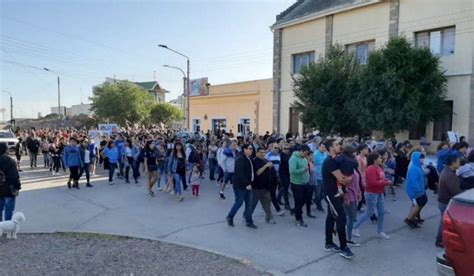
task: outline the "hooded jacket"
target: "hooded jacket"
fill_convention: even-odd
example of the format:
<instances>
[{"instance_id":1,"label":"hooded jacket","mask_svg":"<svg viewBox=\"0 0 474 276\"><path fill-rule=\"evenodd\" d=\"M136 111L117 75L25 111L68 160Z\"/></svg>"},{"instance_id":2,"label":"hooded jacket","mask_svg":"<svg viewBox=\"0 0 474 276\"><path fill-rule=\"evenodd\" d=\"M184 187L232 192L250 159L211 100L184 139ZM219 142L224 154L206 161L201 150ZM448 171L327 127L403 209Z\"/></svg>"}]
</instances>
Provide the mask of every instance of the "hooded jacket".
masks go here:
<instances>
[{"instance_id":1,"label":"hooded jacket","mask_svg":"<svg viewBox=\"0 0 474 276\"><path fill-rule=\"evenodd\" d=\"M292 184L301 185L307 185L309 182L309 171L308 162L306 158L301 157L299 151L294 151L289 161L290 180Z\"/></svg>"},{"instance_id":2,"label":"hooded jacket","mask_svg":"<svg viewBox=\"0 0 474 276\"><path fill-rule=\"evenodd\" d=\"M230 173L234 173L235 165L235 161L236 157L234 153L230 147L228 147L223 151L222 158L222 167L224 171L225 172Z\"/></svg>"},{"instance_id":3,"label":"hooded jacket","mask_svg":"<svg viewBox=\"0 0 474 276\"><path fill-rule=\"evenodd\" d=\"M67 146L64 150L64 155L63 157L65 166L68 167L83 167L83 160L81 154L81 150L79 146Z\"/></svg>"},{"instance_id":4,"label":"hooded jacket","mask_svg":"<svg viewBox=\"0 0 474 276\"><path fill-rule=\"evenodd\" d=\"M15 190L21 190L21 185L15 161L8 156L4 155L0 157L0 197L16 197L11 193Z\"/></svg>"},{"instance_id":5,"label":"hooded jacket","mask_svg":"<svg viewBox=\"0 0 474 276\"><path fill-rule=\"evenodd\" d=\"M422 166L420 159L421 153L419 152L413 152L410 165L408 169L406 180L406 185L405 189L408 196L411 200L415 199L425 194L425 181L424 174Z\"/></svg>"}]
</instances>

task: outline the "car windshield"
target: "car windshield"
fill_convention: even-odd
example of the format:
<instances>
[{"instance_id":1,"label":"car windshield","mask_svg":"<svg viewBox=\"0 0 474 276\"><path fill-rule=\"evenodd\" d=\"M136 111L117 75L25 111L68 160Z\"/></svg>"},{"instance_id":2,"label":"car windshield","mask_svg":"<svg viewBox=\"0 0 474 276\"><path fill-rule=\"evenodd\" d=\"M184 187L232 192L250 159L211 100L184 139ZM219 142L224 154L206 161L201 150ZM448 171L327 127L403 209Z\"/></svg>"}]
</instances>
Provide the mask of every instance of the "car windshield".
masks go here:
<instances>
[{"instance_id":1,"label":"car windshield","mask_svg":"<svg viewBox=\"0 0 474 276\"><path fill-rule=\"evenodd\" d=\"M14 137L13 133L9 132L0 132L0 138L14 138Z\"/></svg>"}]
</instances>

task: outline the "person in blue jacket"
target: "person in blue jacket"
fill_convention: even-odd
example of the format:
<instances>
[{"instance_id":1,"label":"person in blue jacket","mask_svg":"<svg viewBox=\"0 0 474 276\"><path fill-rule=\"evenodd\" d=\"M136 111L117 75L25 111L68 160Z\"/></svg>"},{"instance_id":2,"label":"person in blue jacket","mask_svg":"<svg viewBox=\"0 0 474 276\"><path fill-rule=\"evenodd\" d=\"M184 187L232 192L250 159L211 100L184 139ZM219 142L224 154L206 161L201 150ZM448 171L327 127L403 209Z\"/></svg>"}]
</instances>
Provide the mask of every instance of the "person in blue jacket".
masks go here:
<instances>
[{"instance_id":1,"label":"person in blue jacket","mask_svg":"<svg viewBox=\"0 0 474 276\"><path fill-rule=\"evenodd\" d=\"M449 153L449 142L445 141L443 141L438 145L437 158L437 166L436 168L439 174L441 173L445 165L446 159Z\"/></svg>"},{"instance_id":2,"label":"person in blue jacket","mask_svg":"<svg viewBox=\"0 0 474 276\"><path fill-rule=\"evenodd\" d=\"M111 185L115 184L113 182L113 178L114 172L117 167L117 165L119 158L119 152L116 146L115 145L114 141L109 141L106 148L104 149L102 153L103 157L107 157L109 161L109 184Z\"/></svg>"},{"instance_id":3,"label":"person in blue jacket","mask_svg":"<svg viewBox=\"0 0 474 276\"><path fill-rule=\"evenodd\" d=\"M412 206L407 217L404 222L411 228L418 228L425 221L421 219L420 214L421 211L428 201L425 190L425 178L422 166L424 161L425 155L417 151L412 154L410 167L409 166L406 178L406 192L412 203Z\"/></svg>"},{"instance_id":4,"label":"person in blue jacket","mask_svg":"<svg viewBox=\"0 0 474 276\"><path fill-rule=\"evenodd\" d=\"M67 186L71 190L71 179L73 182L72 188L79 189L79 171L83 166L83 161L81 155L80 149L77 143L78 143L77 138L71 137L69 141L69 145L64 149L63 157L65 166L70 169L70 177Z\"/></svg>"}]
</instances>

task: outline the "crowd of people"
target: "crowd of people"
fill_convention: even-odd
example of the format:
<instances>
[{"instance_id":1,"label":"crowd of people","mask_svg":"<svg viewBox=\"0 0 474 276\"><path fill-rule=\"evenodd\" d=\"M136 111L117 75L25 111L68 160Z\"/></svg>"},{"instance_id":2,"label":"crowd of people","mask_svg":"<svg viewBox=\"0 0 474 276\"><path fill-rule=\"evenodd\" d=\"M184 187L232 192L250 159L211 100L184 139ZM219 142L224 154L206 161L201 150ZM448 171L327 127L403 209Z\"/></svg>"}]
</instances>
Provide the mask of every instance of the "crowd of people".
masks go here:
<instances>
[{"instance_id":1,"label":"crowd of people","mask_svg":"<svg viewBox=\"0 0 474 276\"><path fill-rule=\"evenodd\" d=\"M420 228L424 222L421 213L428 200L426 189L438 195L438 205L442 215L450 198L464 190L474 187L474 152L469 152L469 145L462 140L452 145L444 140L438 148L436 164L424 161L427 154L425 146L414 146L408 141L398 143L394 136L380 145L371 138L323 136L319 133L312 133L306 136L280 135L267 133L262 136L251 133L237 137L224 131L201 133L196 132L192 137L180 138L176 131L165 131L141 129L124 129L117 133L92 137L87 130L71 130L33 129L16 133L20 141L15 149L16 164L6 160L6 145L0 145L0 171L7 175L21 170L20 162L23 157L28 156L30 168L37 167L39 154L43 156L43 166L48 168L52 177L68 171L69 178L66 184L68 189L92 188L91 178L97 173L97 167L108 171L108 183L113 186L118 181L139 183L141 175L145 176L147 195L154 197L156 191L168 192L181 202L185 199L184 192L191 189L193 197L199 197L201 183L205 177L217 184L216 198L227 201L226 186L232 184L235 202L225 218L229 226L234 227L234 218L243 204L246 227L257 229L252 216L259 202L263 207L266 223L275 224L274 214L282 216L289 212L295 219L295 225L306 228L305 218L315 219L315 212L326 213L325 250L339 252L345 259L354 257L349 246L360 246L355 239L361 236L360 227L369 219L377 225L376 234L383 239L391 238L384 231L384 217L390 211L385 208L385 196L395 201L397 188L403 187L412 204L404 222L411 228ZM14 208L14 199L21 187L15 175L13 184L7 185L0 172L0 211L5 208L5 220L10 219ZM443 247L440 229L435 244ZM333 242L334 235L339 238L339 246Z\"/></svg>"}]
</instances>

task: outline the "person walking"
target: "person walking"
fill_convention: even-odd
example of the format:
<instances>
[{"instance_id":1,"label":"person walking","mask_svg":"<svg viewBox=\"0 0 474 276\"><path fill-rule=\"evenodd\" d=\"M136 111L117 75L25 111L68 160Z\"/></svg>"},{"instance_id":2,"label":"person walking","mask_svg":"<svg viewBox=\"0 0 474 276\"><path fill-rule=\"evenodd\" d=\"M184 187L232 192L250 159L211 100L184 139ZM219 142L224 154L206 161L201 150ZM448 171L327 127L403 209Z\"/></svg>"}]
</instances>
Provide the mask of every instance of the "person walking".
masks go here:
<instances>
[{"instance_id":1,"label":"person walking","mask_svg":"<svg viewBox=\"0 0 474 276\"><path fill-rule=\"evenodd\" d=\"M328 204L328 210L325 225L325 250L330 251L339 252L342 257L349 259L353 257L354 255L347 245L346 226L346 216L343 204L343 197L336 197L338 190L337 183L344 185L346 185L351 182L353 177L344 176L342 173L336 160L337 155L341 152L340 146L334 139L329 139L324 142L325 146L328 151L328 156L324 162L322 168L323 186L326 200ZM333 241L333 234L334 226L335 224L340 244L339 246L335 245Z\"/></svg>"},{"instance_id":2,"label":"person walking","mask_svg":"<svg viewBox=\"0 0 474 276\"><path fill-rule=\"evenodd\" d=\"M255 176L252 160L250 159L253 153L253 148L251 144L245 144L243 147L243 155L238 158L235 162L235 172L233 182L233 188L235 196L235 201L233 205L226 218L226 220L229 226L234 227L233 219L236 214L241 207L244 202L245 204L244 217L246 221L246 226L253 229L259 228L253 223L252 216L252 204L253 198L251 185L254 180Z\"/></svg>"},{"instance_id":3,"label":"person walking","mask_svg":"<svg viewBox=\"0 0 474 276\"><path fill-rule=\"evenodd\" d=\"M134 170L133 168L134 164L133 151L133 144L131 140L127 139L121 153L122 163L124 164L125 172L125 179L126 183L130 183L130 170L132 167L132 174ZM135 176L134 174L135 182L136 180Z\"/></svg>"},{"instance_id":4,"label":"person walking","mask_svg":"<svg viewBox=\"0 0 474 276\"><path fill-rule=\"evenodd\" d=\"M302 215L302 209L305 202L306 196L306 186L309 182L309 171L308 162L306 158L310 151L309 147L306 145L301 145L298 151L294 151L289 161L289 167L291 188L293 195L295 204L294 211L297 226L307 227L307 224L304 223Z\"/></svg>"},{"instance_id":5,"label":"person walking","mask_svg":"<svg viewBox=\"0 0 474 276\"><path fill-rule=\"evenodd\" d=\"M288 144L285 143L280 146L282 146L282 150L280 154L280 158L279 175L281 185L277 197L278 202L281 202L282 196L284 200L284 205L286 210L291 211L290 203L289 198L290 174L289 169L289 160L291 156L290 153L290 148Z\"/></svg>"},{"instance_id":6,"label":"person walking","mask_svg":"<svg viewBox=\"0 0 474 276\"><path fill-rule=\"evenodd\" d=\"M81 145L80 147L81 157L83 161L83 165L80 169L80 173L79 178L85 173L86 179L86 187L93 187L93 186L90 182L90 172L92 161L92 154L90 150L89 149L89 144L87 140L84 140Z\"/></svg>"},{"instance_id":7,"label":"person walking","mask_svg":"<svg viewBox=\"0 0 474 276\"><path fill-rule=\"evenodd\" d=\"M79 176L80 178L79 172L80 168L82 168L84 163L81 154L77 138L71 137L69 140L69 144L64 150L64 163L66 168L69 168L70 174L69 180L67 184L67 188L71 189L71 179L73 182L72 188L79 189Z\"/></svg>"},{"instance_id":8,"label":"person walking","mask_svg":"<svg viewBox=\"0 0 474 276\"><path fill-rule=\"evenodd\" d=\"M219 148L217 146L215 140L211 140L210 144L208 147L208 152L209 172L209 178L211 181L215 181L215 173L217 166L218 163L217 158L217 152Z\"/></svg>"},{"instance_id":9,"label":"person walking","mask_svg":"<svg viewBox=\"0 0 474 276\"><path fill-rule=\"evenodd\" d=\"M260 202L265 213L265 219L267 223L272 224L276 223L273 217L271 210L271 200L270 189L272 174L273 164L265 159L265 148L261 147L257 152L256 156L252 161L254 172L254 180L251 185L253 194L252 213L260 200Z\"/></svg>"},{"instance_id":10,"label":"person walking","mask_svg":"<svg viewBox=\"0 0 474 276\"><path fill-rule=\"evenodd\" d=\"M312 150L307 156L309 177L309 182L307 186L306 187L306 194L305 192L306 198L305 203L306 209L306 213L309 218L316 218L316 216L312 215L311 210L311 206L313 202L313 197L315 189L316 185L317 187L316 180L316 170L314 164L314 158Z\"/></svg>"},{"instance_id":11,"label":"person walking","mask_svg":"<svg viewBox=\"0 0 474 276\"><path fill-rule=\"evenodd\" d=\"M270 151L263 156L267 161L272 163L272 170L270 170L270 174L269 189L271 197L271 201L277 213L277 215L282 216L286 213L286 210L282 210L280 206L281 202L277 200L277 196L276 191L280 185L279 169L281 161L280 152L280 145L275 143ZM260 147L259 150L256 150L258 154Z\"/></svg>"},{"instance_id":12,"label":"person walking","mask_svg":"<svg viewBox=\"0 0 474 276\"><path fill-rule=\"evenodd\" d=\"M147 188L148 194L152 197L154 197L153 187L157 180L158 160L158 152L153 141L149 140L146 144L145 147L144 156L144 160L145 172L147 173L148 177L148 183Z\"/></svg>"},{"instance_id":13,"label":"person walking","mask_svg":"<svg viewBox=\"0 0 474 276\"><path fill-rule=\"evenodd\" d=\"M174 191L171 192L175 194L176 200L183 202L184 198L182 195L182 185L185 186L187 181L186 172L186 157L185 152L183 146L179 141L174 146L173 152L170 161L168 170L172 173L174 180Z\"/></svg>"},{"instance_id":14,"label":"person walking","mask_svg":"<svg viewBox=\"0 0 474 276\"><path fill-rule=\"evenodd\" d=\"M385 174L383 168L383 157L376 150L375 152L370 153L367 159L368 167L366 173L366 179L365 196L367 208L363 215L357 219L357 222L354 226L352 236L360 237L359 227L377 210L377 233L378 237L385 239L391 238L387 234L383 232L385 208L384 201L384 192L385 186L393 184L393 182L385 178Z\"/></svg>"},{"instance_id":15,"label":"person walking","mask_svg":"<svg viewBox=\"0 0 474 276\"><path fill-rule=\"evenodd\" d=\"M37 156L40 149L40 143L38 139L37 140L36 135L34 131L33 130L31 134L27 139L26 144L29 152L30 158L30 168L37 167Z\"/></svg>"},{"instance_id":16,"label":"person walking","mask_svg":"<svg viewBox=\"0 0 474 276\"><path fill-rule=\"evenodd\" d=\"M324 161L327 157L328 156L326 148L323 142L319 142L318 150L313 154L314 158L314 163L316 175L315 198L315 202L318 211L323 212L325 211L321 203L322 199L324 198L323 191L322 164L323 166Z\"/></svg>"},{"instance_id":17,"label":"person walking","mask_svg":"<svg viewBox=\"0 0 474 276\"><path fill-rule=\"evenodd\" d=\"M446 209L448 205L450 200L456 195L462 192L460 185L459 179L456 174L456 170L458 170L461 166L459 157L454 155L448 155L445 160L445 165L441 173L439 180L438 201L438 206L441 214L435 245L442 248L444 247L442 234L443 226L443 216Z\"/></svg>"},{"instance_id":18,"label":"person walking","mask_svg":"<svg viewBox=\"0 0 474 276\"><path fill-rule=\"evenodd\" d=\"M21 189L20 177L19 176L15 161L8 156L8 148L6 143L0 143L0 221L6 221L11 220L15 208L16 198L18 196Z\"/></svg>"},{"instance_id":19,"label":"person walking","mask_svg":"<svg viewBox=\"0 0 474 276\"><path fill-rule=\"evenodd\" d=\"M232 181L233 179L235 164L237 144L237 142L233 140L229 147L224 150L223 152L222 161L224 173L224 180L220 190L220 199L224 200L226 199L224 193L225 187L227 183Z\"/></svg>"},{"instance_id":20,"label":"person walking","mask_svg":"<svg viewBox=\"0 0 474 276\"><path fill-rule=\"evenodd\" d=\"M114 141L110 140L107 145L107 147L103 150L102 155L104 159L104 165L106 160L108 164L109 178L109 185L113 185L114 184L113 179L114 173L117 166L118 161L119 157L119 153L117 147L115 147L115 145Z\"/></svg>"},{"instance_id":21,"label":"person walking","mask_svg":"<svg viewBox=\"0 0 474 276\"><path fill-rule=\"evenodd\" d=\"M352 232L354 223L356 222L357 216L357 204L362 198L360 187L360 182L362 181L360 172L355 168L353 176L352 181L348 183L345 187L346 187L346 193L344 196L344 208L347 215L347 239L346 243L350 246L360 246L360 244L353 240Z\"/></svg>"},{"instance_id":22,"label":"person walking","mask_svg":"<svg viewBox=\"0 0 474 276\"><path fill-rule=\"evenodd\" d=\"M423 208L427 203L428 199L426 195L425 188L425 178L423 168L422 168L425 156L421 152L415 151L411 157L411 161L406 178L406 192L412 203L412 206L407 217L404 221L410 228L420 228L420 224L424 222L420 217L420 213Z\"/></svg>"}]
</instances>

